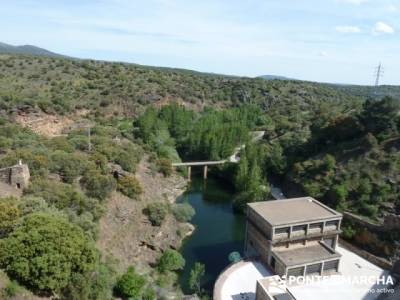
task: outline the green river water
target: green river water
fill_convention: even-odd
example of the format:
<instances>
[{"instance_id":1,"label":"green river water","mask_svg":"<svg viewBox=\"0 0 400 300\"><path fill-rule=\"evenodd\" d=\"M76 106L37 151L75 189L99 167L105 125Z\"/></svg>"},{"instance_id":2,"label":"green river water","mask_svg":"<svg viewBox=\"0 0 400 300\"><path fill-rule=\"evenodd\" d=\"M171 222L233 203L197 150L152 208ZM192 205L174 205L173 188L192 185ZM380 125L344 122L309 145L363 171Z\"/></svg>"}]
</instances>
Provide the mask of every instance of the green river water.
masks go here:
<instances>
[{"instance_id":1,"label":"green river water","mask_svg":"<svg viewBox=\"0 0 400 300\"><path fill-rule=\"evenodd\" d=\"M203 287L211 294L212 290L215 281L219 274L226 266L230 264L228 257L231 252L236 251L243 255L244 238L245 230L245 217L242 215L234 214L232 208L232 202L233 192L230 187L225 185L216 179L210 178L205 181L202 179L194 177L192 182L187 191L180 197L179 202L188 202L194 207L196 213L191 222L196 228L192 236L186 239L180 251L186 260L186 266L180 276L180 283L182 288L185 293L190 293L188 286L189 273L195 262L200 262L205 265L206 273L203 282Z\"/></svg>"}]
</instances>

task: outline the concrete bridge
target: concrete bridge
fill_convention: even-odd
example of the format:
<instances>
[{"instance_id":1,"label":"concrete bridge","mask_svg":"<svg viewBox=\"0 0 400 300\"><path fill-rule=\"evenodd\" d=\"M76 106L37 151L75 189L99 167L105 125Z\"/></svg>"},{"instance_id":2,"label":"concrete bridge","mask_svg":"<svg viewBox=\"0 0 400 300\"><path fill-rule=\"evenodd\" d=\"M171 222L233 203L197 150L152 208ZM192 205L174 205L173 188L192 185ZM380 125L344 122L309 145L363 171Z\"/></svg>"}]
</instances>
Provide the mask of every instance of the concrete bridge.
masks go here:
<instances>
[{"instance_id":1,"label":"concrete bridge","mask_svg":"<svg viewBox=\"0 0 400 300\"><path fill-rule=\"evenodd\" d=\"M188 173L188 179L190 182L191 178L191 170L192 166L202 166L203 168L203 178L207 180L208 166L225 164L226 163L230 162L231 163L238 163L240 160L239 154L241 150L245 148L245 144L240 146L235 148L234 152L228 159L215 161L204 161L188 162L172 163L173 168L174 167L187 167ZM256 131L252 132L253 137L252 140L254 142L261 140L265 133L265 131Z\"/></svg>"},{"instance_id":2,"label":"concrete bridge","mask_svg":"<svg viewBox=\"0 0 400 300\"><path fill-rule=\"evenodd\" d=\"M188 173L188 179L190 182L191 178L191 167L194 166L203 166L203 178L207 180L208 166L215 165L220 165L225 163L229 160L220 160L218 161L209 161L193 162L173 163L172 164L173 167L183 167L181 166L187 167Z\"/></svg>"}]
</instances>

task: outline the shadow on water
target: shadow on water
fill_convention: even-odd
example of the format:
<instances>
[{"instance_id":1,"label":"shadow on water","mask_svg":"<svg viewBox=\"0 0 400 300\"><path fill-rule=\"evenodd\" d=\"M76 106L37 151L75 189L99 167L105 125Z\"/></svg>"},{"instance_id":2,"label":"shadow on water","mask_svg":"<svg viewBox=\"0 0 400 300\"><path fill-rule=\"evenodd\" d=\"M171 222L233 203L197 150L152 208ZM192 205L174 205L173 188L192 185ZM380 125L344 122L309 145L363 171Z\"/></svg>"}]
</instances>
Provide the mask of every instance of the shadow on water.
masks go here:
<instances>
[{"instance_id":1,"label":"shadow on water","mask_svg":"<svg viewBox=\"0 0 400 300\"><path fill-rule=\"evenodd\" d=\"M190 292L188 285L190 271L196 262L200 262L204 264L206 269L206 273L203 282L203 287L211 294L214 283L219 274L226 266L230 264L228 257L231 252L237 251L242 254L244 237L244 226L245 228L244 216L233 213L232 204L233 191L227 186L212 178L207 179L206 183L201 178L193 178L192 183L188 190L178 201L190 203L197 212L191 223L195 225L196 229L192 236L185 241L180 251L186 260L186 265L180 277L180 283L183 290L186 294Z\"/></svg>"}]
</instances>

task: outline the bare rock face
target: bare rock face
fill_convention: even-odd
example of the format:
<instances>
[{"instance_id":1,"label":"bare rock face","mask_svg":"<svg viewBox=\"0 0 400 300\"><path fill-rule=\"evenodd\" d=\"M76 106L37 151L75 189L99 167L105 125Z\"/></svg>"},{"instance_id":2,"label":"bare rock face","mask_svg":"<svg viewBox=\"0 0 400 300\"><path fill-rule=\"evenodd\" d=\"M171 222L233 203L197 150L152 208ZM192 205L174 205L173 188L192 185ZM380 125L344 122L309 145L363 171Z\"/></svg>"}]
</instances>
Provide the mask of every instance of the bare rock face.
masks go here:
<instances>
[{"instance_id":1,"label":"bare rock face","mask_svg":"<svg viewBox=\"0 0 400 300\"><path fill-rule=\"evenodd\" d=\"M400 230L400 215L390 214L389 214L385 216L384 221L384 228L387 230Z\"/></svg>"},{"instance_id":2,"label":"bare rock face","mask_svg":"<svg viewBox=\"0 0 400 300\"><path fill-rule=\"evenodd\" d=\"M186 181L181 177L175 174L167 178L155 171L147 160L143 159L139 165L135 176L140 183L143 189L143 193L138 200L131 199L115 191L108 200L105 214L100 220L100 232L98 242L99 249L101 249L104 255L109 256L119 261L119 267L123 270L134 264L136 269L145 271L150 266L155 264L163 251L170 248L175 249L179 249L183 239L194 229L191 224L177 222L173 215L168 215L161 226L152 226L147 217L143 213L143 209L150 203L156 202L171 203L175 201L177 197L183 193L186 187ZM121 172L117 167L114 171Z\"/></svg>"}]
</instances>

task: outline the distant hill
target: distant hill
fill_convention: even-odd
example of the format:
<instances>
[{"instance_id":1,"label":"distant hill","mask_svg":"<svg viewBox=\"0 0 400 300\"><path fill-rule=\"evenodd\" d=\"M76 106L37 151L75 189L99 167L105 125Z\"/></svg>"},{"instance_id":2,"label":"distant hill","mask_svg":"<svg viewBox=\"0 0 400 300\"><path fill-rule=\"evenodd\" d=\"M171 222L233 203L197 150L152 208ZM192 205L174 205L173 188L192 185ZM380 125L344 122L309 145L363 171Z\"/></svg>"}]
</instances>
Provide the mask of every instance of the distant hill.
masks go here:
<instances>
[{"instance_id":1,"label":"distant hill","mask_svg":"<svg viewBox=\"0 0 400 300\"><path fill-rule=\"evenodd\" d=\"M379 99L385 96L390 96L394 98L400 99L400 86L396 85L382 85L377 87L373 86L348 85L347 85L331 84L328 85L337 90L342 92L351 94L355 96L366 98L375 98Z\"/></svg>"},{"instance_id":2,"label":"distant hill","mask_svg":"<svg viewBox=\"0 0 400 300\"><path fill-rule=\"evenodd\" d=\"M327 86L339 91L363 98L372 98L379 99L385 96L389 96L400 99L400 86L396 85L382 85L378 87L360 85L344 84L326 83L318 82L304 81L306 82L318 84L322 86ZM264 75L256 77L268 80L296 81L300 81L299 79L295 79L283 76L275 75Z\"/></svg>"},{"instance_id":3,"label":"distant hill","mask_svg":"<svg viewBox=\"0 0 400 300\"><path fill-rule=\"evenodd\" d=\"M257 77L260 78L267 80L289 80L293 81L294 80L298 80L296 79L295 79L283 76L275 75L262 75Z\"/></svg>"},{"instance_id":4,"label":"distant hill","mask_svg":"<svg viewBox=\"0 0 400 300\"><path fill-rule=\"evenodd\" d=\"M58 57L66 57L66 56L52 52L42 48L31 45L27 45L15 46L0 42L0 54L14 54L33 55L37 56Z\"/></svg>"}]
</instances>

